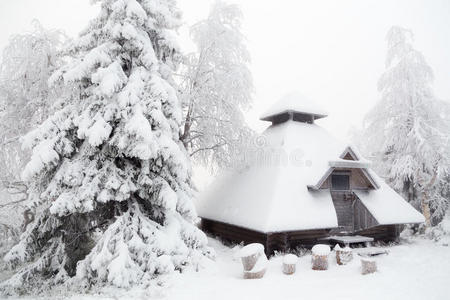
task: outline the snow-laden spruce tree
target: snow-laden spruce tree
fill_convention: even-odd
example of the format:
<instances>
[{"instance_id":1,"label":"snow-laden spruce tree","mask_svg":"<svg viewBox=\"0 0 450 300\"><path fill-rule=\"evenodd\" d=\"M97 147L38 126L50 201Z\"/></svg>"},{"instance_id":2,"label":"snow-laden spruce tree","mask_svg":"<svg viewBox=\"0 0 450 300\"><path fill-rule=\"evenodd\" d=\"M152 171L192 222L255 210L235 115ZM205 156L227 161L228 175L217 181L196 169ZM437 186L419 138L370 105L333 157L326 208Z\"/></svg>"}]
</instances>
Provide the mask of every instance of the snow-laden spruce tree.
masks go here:
<instances>
[{"instance_id":1,"label":"snow-laden spruce tree","mask_svg":"<svg viewBox=\"0 0 450 300\"><path fill-rule=\"evenodd\" d=\"M23 172L23 177L31 182L33 204L37 209L36 219L21 237L20 241L5 258L13 268L26 261L25 266L17 268L17 273L2 286L6 293L12 289L28 291L33 288L43 288L66 281L71 277L75 278L69 282L82 282L87 287L95 285L112 285L120 287L149 283L153 278L176 271L196 262L208 252L206 236L193 224L196 216L192 201L190 165L187 154L179 138L182 113L171 76L172 71L176 63L178 47L174 30L180 25L180 13L174 0L102 0L99 16L93 20L71 47L72 60L53 74L51 81L77 85L78 94L64 100L60 109L26 137L26 144L33 149L32 157Z\"/></svg>"},{"instance_id":2,"label":"snow-laden spruce tree","mask_svg":"<svg viewBox=\"0 0 450 300\"><path fill-rule=\"evenodd\" d=\"M432 218L441 216L445 211L448 205L448 199L444 198L443 190L447 182L445 179L449 170L449 143L448 136L449 128L441 114L442 103L436 100L432 90L431 84L433 77L432 71L422 54L413 48L413 36L411 31L400 27L392 27L387 34L388 49L386 61L386 69L378 83L378 88L381 93L381 99L366 117L363 135L365 152L375 160L375 166L386 179L397 191L402 192L409 201L422 211L426 218L427 225L431 224Z\"/></svg>"},{"instance_id":3,"label":"snow-laden spruce tree","mask_svg":"<svg viewBox=\"0 0 450 300\"><path fill-rule=\"evenodd\" d=\"M184 123L181 139L195 161L207 166L226 167L233 163L236 157L246 143L252 140L253 133L246 124L244 114L251 104L251 96L253 88L252 77L249 68L250 56L246 47L244 37L241 31L242 13L239 7L234 4L228 4L221 1L215 1L211 8L208 18L196 24L191 27L191 36L197 47L197 52L192 54L187 57L183 83Z\"/></svg>"}]
</instances>

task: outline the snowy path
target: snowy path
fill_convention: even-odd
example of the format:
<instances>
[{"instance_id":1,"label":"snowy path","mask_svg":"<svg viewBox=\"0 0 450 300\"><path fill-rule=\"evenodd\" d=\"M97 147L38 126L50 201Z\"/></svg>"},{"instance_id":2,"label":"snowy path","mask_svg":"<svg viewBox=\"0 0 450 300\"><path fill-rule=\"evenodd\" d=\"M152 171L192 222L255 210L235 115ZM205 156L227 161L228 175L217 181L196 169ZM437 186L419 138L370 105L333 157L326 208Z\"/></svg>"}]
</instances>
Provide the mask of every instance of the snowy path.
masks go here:
<instances>
[{"instance_id":1,"label":"snowy path","mask_svg":"<svg viewBox=\"0 0 450 300\"><path fill-rule=\"evenodd\" d=\"M388 300L393 299L424 300L439 300L450 299L450 247L441 246L427 240L417 239L409 244L405 242L401 245L389 247L389 255L378 257L379 273L362 276L359 269L360 263L358 256L347 266L337 266L332 252L330 256L330 269L326 271L314 271L310 269L310 255L302 256L297 265L297 271L294 275L288 276L281 273L282 257L272 258L269 263L269 268L264 278L255 280L242 280L241 262L233 259L233 250L224 246L211 238L210 243L217 253L216 262L210 264L207 268L197 272L192 271L184 274L175 276L172 286L165 291L163 295L154 295L149 298L148 291L136 290L127 291L111 289L103 295L62 297L60 299L81 300L131 299L196 300L285 299L365 299Z\"/></svg>"}]
</instances>

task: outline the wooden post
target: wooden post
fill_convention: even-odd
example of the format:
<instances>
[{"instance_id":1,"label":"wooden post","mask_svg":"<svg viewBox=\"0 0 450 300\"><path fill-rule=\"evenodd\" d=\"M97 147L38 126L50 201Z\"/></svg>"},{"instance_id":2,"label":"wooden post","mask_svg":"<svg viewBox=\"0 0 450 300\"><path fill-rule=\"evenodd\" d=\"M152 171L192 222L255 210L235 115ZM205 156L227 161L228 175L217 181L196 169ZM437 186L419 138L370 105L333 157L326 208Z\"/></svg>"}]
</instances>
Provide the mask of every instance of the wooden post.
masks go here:
<instances>
[{"instance_id":1,"label":"wooden post","mask_svg":"<svg viewBox=\"0 0 450 300\"><path fill-rule=\"evenodd\" d=\"M296 264L298 260L298 258L296 255L292 254L288 254L283 257L283 273L287 275L290 275L295 273L296 269Z\"/></svg>"},{"instance_id":2,"label":"wooden post","mask_svg":"<svg viewBox=\"0 0 450 300\"><path fill-rule=\"evenodd\" d=\"M361 261L361 271L362 275L364 275L376 272L377 270L377 264L375 260L374 259L366 258L362 258Z\"/></svg>"},{"instance_id":3,"label":"wooden post","mask_svg":"<svg viewBox=\"0 0 450 300\"><path fill-rule=\"evenodd\" d=\"M268 261L266 256L264 252L264 246L258 243L254 243L246 246L241 249L238 255L241 259L242 264L244 269L243 275L244 279L251 279L262 278L266 271Z\"/></svg>"},{"instance_id":4,"label":"wooden post","mask_svg":"<svg viewBox=\"0 0 450 300\"><path fill-rule=\"evenodd\" d=\"M248 271L244 271L243 278L246 279L258 279L262 278L265 274L267 268L268 260L264 253L263 253L258 259L256 263L251 270Z\"/></svg>"},{"instance_id":5,"label":"wooden post","mask_svg":"<svg viewBox=\"0 0 450 300\"><path fill-rule=\"evenodd\" d=\"M261 253L255 253L248 256L242 257L241 256L241 260L243 265L244 271L249 271L253 268L256 263L258 259L261 255Z\"/></svg>"},{"instance_id":6,"label":"wooden post","mask_svg":"<svg viewBox=\"0 0 450 300\"><path fill-rule=\"evenodd\" d=\"M348 247L342 248L338 245L337 243L334 249L336 252L336 260L338 265L344 265L350 262L353 258L353 256L352 249Z\"/></svg>"},{"instance_id":7,"label":"wooden post","mask_svg":"<svg viewBox=\"0 0 450 300\"><path fill-rule=\"evenodd\" d=\"M328 268L328 256L330 252L330 248L328 245L318 244L319 245L315 245L312 249L312 269L315 270L327 270Z\"/></svg>"}]
</instances>

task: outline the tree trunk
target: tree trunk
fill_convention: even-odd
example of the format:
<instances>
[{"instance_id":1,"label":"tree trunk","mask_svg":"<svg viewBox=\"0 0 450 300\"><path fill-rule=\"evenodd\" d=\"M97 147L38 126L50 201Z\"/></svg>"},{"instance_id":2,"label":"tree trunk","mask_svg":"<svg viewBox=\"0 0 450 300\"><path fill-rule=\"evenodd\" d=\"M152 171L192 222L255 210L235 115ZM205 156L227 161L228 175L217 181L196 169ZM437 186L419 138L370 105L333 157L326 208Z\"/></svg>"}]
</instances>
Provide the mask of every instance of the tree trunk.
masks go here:
<instances>
[{"instance_id":1,"label":"tree trunk","mask_svg":"<svg viewBox=\"0 0 450 300\"><path fill-rule=\"evenodd\" d=\"M421 209L423 214L425 218L425 225L427 228L431 227L431 214L429 204L427 200L428 200L426 193L423 193L423 195L421 201Z\"/></svg>"},{"instance_id":2,"label":"tree trunk","mask_svg":"<svg viewBox=\"0 0 450 300\"><path fill-rule=\"evenodd\" d=\"M328 255L320 255L312 254L312 269L315 270L328 270Z\"/></svg>"},{"instance_id":3,"label":"tree trunk","mask_svg":"<svg viewBox=\"0 0 450 300\"><path fill-rule=\"evenodd\" d=\"M425 218L425 224L426 228L432 227L431 226L431 215L430 208L428 200L429 200L428 193L428 192L435 182L437 177L437 173L435 173L430 181L425 187L422 193L421 204L421 209L423 214Z\"/></svg>"},{"instance_id":4,"label":"tree trunk","mask_svg":"<svg viewBox=\"0 0 450 300\"><path fill-rule=\"evenodd\" d=\"M282 268L284 274L289 275L294 274L296 270L296 264L291 264L283 263Z\"/></svg>"},{"instance_id":5,"label":"tree trunk","mask_svg":"<svg viewBox=\"0 0 450 300\"><path fill-rule=\"evenodd\" d=\"M244 269L244 271L250 271L255 265L257 261L261 255L261 253L255 253L245 257L241 257L242 264Z\"/></svg>"},{"instance_id":6,"label":"tree trunk","mask_svg":"<svg viewBox=\"0 0 450 300\"><path fill-rule=\"evenodd\" d=\"M361 274L364 275L373 273L377 271L377 265L376 261L372 259L364 258L365 259L361 259Z\"/></svg>"},{"instance_id":7,"label":"tree trunk","mask_svg":"<svg viewBox=\"0 0 450 300\"><path fill-rule=\"evenodd\" d=\"M338 265L345 265L349 263L353 258L353 254L351 249L346 247L347 248L341 249L337 249L336 252L336 260Z\"/></svg>"},{"instance_id":8,"label":"tree trunk","mask_svg":"<svg viewBox=\"0 0 450 300\"><path fill-rule=\"evenodd\" d=\"M296 264L298 260L298 258L296 255L292 254L288 254L284 256L283 261L282 269L284 274L291 275L289 274L294 274L296 270Z\"/></svg>"}]
</instances>

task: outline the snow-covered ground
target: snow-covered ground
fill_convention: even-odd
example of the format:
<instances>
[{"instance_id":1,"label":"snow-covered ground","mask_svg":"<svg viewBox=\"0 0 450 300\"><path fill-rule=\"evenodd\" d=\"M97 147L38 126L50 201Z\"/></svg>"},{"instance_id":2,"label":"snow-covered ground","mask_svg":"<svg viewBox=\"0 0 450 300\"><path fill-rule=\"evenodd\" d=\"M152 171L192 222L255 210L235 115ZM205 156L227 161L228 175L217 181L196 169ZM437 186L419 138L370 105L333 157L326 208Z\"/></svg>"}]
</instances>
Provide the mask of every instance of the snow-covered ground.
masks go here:
<instances>
[{"instance_id":1,"label":"snow-covered ground","mask_svg":"<svg viewBox=\"0 0 450 300\"><path fill-rule=\"evenodd\" d=\"M243 280L241 263L233 258L233 251L226 247L222 246L216 241L211 241L217 252L217 262L211 269L187 276L176 285L167 295L167 299L298 299L307 296L313 299L448 299L450 291L450 247L441 246L426 240L415 240L407 244L389 247L389 254L378 258L379 273L364 276L360 274L360 261L357 256L349 265L337 266L334 256L330 255L330 269L326 271L313 271L310 267L311 255L306 255L300 258L297 267L297 272L289 277L281 272L282 257L276 257L270 260L268 269L264 278L259 280Z\"/></svg>"},{"instance_id":2,"label":"snow-covered ground","mask_svg":"<svg viewBox=\"0 0 450 300\"><path fill-rule=\"evenodd\" d=\"M330 255L330 267L328 271L313 271L310 267L311 256L307 254L300 258L297 265L297 272L293 275L285 275L281 272L282 256L270 258L269 267L263 279L242 280L242 267L240 261L234 258L236 250L225 246L216 240L210 239L211 246L215 248L217 255L216 261L210 263L198 272L192 271L175 276L170 287L163 288L159 293L135 289L130 291L116 290L110 290L101 295L71 296L70 300L143 299L153 298L158 299L194 300L249 299L372 299L380 300L399 299L416 299L439 300L448 299L450 294L450 248L428 240L418 239L404 241L399 245L386 247L390 254L377 257L379 270L376 274L360 275L360 261L357 255L349 265L339 266L335 263L334 252Z\"/></svg>"}]
</instances>

